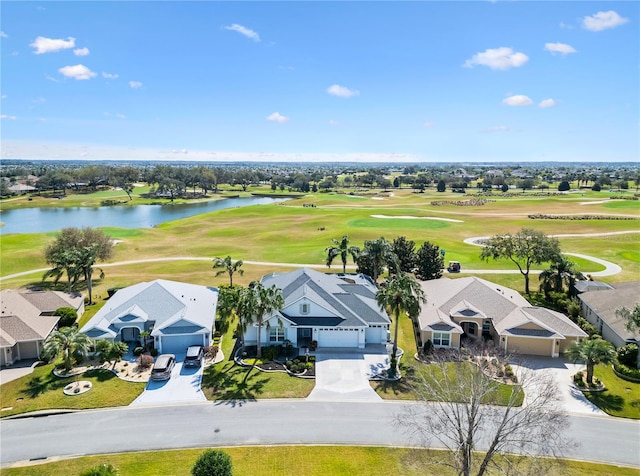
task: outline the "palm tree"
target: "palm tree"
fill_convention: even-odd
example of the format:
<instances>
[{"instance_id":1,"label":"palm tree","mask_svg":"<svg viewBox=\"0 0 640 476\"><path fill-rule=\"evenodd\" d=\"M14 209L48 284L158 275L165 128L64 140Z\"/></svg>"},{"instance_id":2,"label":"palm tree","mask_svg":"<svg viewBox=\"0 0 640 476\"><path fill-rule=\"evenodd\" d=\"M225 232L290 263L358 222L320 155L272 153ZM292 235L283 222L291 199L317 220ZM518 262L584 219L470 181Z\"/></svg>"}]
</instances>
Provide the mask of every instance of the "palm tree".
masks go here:
<instances>
[{"instance_id":1,"label":"palm tree","mask_svg":"<svg viewBox=\"0 0 640 476\"><path fill-rule=\"evenodd\" d=\"M583 279L583 275L575 270L575 263L571 261L563 256L559 256L561 257L546 270L540 273L539 278L541 282L540 289L545 292L545 296L548 300L550 290L557 292L563 292L563 283L566 283L568 290L571 292L574 283L576 279Z\"/></svg>"},{"instance_id":2,"label":"palm tree","mask_svg":"<svg viewBox=\"0 0 640 476\"><path fill-rule=\"evenodd\" d=\"M342 240L332 239L333 245L324 249L327 254L327 259L326 261L327 267L331 267L332 262L334 258L340 255L343 267L343 273L346 273L346 268L348 255L351 255L354 262L356 261L360 252L360 248L356 246L349 246L349 240L348 235L343 235Z\"/></svg>"},{"instance_id":3,"label":"palm tree","mask_svg":"<svg viewBox=\"0 0 640 476\"><path fill-rule=\"evenodd\" d=\"M610 343L598 337L598 338L584 340L578 343L574 343L565 350L565 355L574 362L579 361L584 361L587 368L587 382L590 386L593 382L593 374L595 365L600 364L613 364L616 360L616 350Z\"/></svg>"},{"instance_id":4,"label":"palm tree","mask_svg":"<svg viewBox=\"0 0 640 476\"><path fill-rule=\"evenodd\" d=\"M362 260L362 264L366 264L368 273L375 283L382 273L386 265L391 262L397 262L397 258L393 252L391 244L383 237L381 237L376 240L369 240L365 241L363 249L359 256ZM359 261L358 267L361 268Z\"/></svg>"},{"instance_id":5,"label":"palm tree","mask_svg":"<svg viewBox=\"0 0 640 476\"><path fill-rule=\"evenodd\" d=\"M390 278L379 290L376 295L377 302L381 309L389 311L394 317L395 323L392 355L391 356L391 366L390 370L394 376L397 369L397 357L396 359L399 321L401 315L406 314L413 319L419 315L421 308L421 304L426 303L426 297L419 283L413 277L406 273L400 271Z\"/></svg>"},{"instance_id":6,"label":"palm tree","mask_svg":"<svg viewBox=\"0 0 640 476\"><path fill-rule=\"evenodd\" d=\"M261 282L255 281L248 286L248 297L250 301L247 308L254 312L250 315L257 325L257 358L261 358L261 331L264 324L265 317L269 317L274 311L282 309L284 302L281 289L274 285L266 289Z\"/></svg>"},{"instance_id":7,"label":"palm tree","mask_svg":"<svg viewBox=\"0 0 640 476\"><path fill-rule=\"evenodd\" d=\"M72 367L72 358L74 354L86 355L90 347L93 343L92 339L86 335L78 331L77 327L66 327L59 330L55 331L50 334L44 342L43 353L43 357L49 361L61 355L63 356L64 362L64 367L66 372L70 371Z\"/></svg>"},{"instance_id":8,"label":"palm tree","mask_svg":"<svg viewBox=\"0 0 640 476\"><path fill-rule=\"evenodd\" d=\"M43 280L49 277L54 277L54 283L57 284L60 278L66 273L68 281L68 292L71 293L72 287L77 281L82 272L82 270L79 264L80 257L77 249L67 249L63 250L60 250L48 257L48 263L52 265L52 269L46 272L43 276Z\"/></svg>"},{"instance_id":9,"label":"palm tree","mask_svg":"<svg viewBox=\"0 0 640 476\"><path fill-rule=\"evenodd\" d=\"M82 269L87 285L89 304L92 304L92 277L94 269L94 266L98 258L98 244L84 247L78 251L78 267ZM100 274L100 279L104 279L105 275L103 270L99 268Z\"/></svg>"},{"instance_id":10,"label":"palm tree","mask_svg":"<svg viewBox=\"0 0 640 476\"><path fill-rule=\"evenodd\" d=\"M243 265L243 260L236 260L235 263L229 255L225 258L221 258L217 257L214 260L213 268L224 268L216 273L216 276L226 273L229 275L230 282L230 286L233 287L233 274L237 272L238 274L242 276L244 272L241 268Z\"/></svg>"}]
</instances>

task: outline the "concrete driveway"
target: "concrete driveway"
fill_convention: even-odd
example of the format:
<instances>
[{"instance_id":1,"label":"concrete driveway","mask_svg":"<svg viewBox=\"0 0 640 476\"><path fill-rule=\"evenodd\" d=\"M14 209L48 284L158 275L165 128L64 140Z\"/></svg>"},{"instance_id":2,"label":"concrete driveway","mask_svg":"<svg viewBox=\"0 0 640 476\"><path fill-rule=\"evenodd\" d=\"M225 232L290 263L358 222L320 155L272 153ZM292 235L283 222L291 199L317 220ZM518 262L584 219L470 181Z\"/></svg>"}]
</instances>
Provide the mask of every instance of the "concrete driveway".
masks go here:
<instances>
[{"instance_id":1,"label":"concrete driveway","mask_svg":"<svg viewBox=\"0 0 640 476\"><path fill-rule=\"evenodd\" d=\"M203 367L183 367L184 355L176 355L176 364L172 372L171 378L166 381L149 381L145 390L142 394L131 403L131 405L147 405L182 402L180 403L207 401L201 389L201 383L203 372Z\"/></svg>"},{"instance_id":2,"label":"concrete driveway","mask_svg":"<svg viewBox=\"0 0 640 476\"><path fill-rule=\"evenodd\" d=\"M381 397L375 393L369 383L369 379L374 377L382 371L389 367L389 356L384 346L379 346L371 349L359 350L342 349L338 348L332 349L322 349L316 352L316 385L306 400L338 401L342 400L357 401L380 401Z\"/></svg>"},{"instance_id":3,"label":"concrete driveway","mask_svg":"<svg viewBox=\"0 0 640 476\"><path fill-rule=\"evenodd\" d=\"M535 372L541 372L552 377L558 388L559 405L567 412L591 415L607 416L607 414L591 403L573 383L572 376L579 371L587 369L584 364L575 364L562 357L555 358L531 356L521 356L513 359L511 365L516 375L523 370L529 369ZM535 394L536 390L535 386L529 386L525 385L525 391L531 394ZM527 400L529 397L525 397L525 406Z\"/></svg>"},{"instance_id":4,"label":"concrete driveway","mask_svg":"<svg viewBox=\"0 0 640 476\"><path fill-rule=\"evenodd\" d=\"M0 371L0 385L11 381L26 375L32 373L38 361L39 360L33 359L29 359L25 360L16 361L12 366L8 367L3 367Z\"/></svg>"}]
</instances>

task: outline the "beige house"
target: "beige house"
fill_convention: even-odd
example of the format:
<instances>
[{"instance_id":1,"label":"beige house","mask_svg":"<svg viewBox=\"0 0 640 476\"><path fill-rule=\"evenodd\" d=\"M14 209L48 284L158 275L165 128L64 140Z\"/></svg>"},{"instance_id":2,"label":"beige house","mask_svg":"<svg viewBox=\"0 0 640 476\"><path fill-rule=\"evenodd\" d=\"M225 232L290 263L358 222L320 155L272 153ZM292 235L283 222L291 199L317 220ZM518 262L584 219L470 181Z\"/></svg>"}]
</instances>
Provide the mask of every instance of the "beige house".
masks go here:
<instances>
[{"instance_id":1,"label":"beige house","mask_svg":"<svg viewBox=\"0 0 640 476\"><path fill-rule=\"evenodd\" d=\"M62 307L73 307L80 317L84 311L84 297L79 294L70 294L54 291L27 291L5 290L0 293L0 366L8 366L19 360L39 358L42 348L43 342L56 326L59 318L54 315L56 310Z\"/></svg>"},{"instance_id":2,"label":"beige house","mask_svg":"<svg viewBox=\"0 0 640 476\"><path fill-rule=\"evenodd\" d=\"M475 277L466 277L457 279L444 278L421 282L421 286L427 297L427 303L423 307L417 320L420 346L429 339L436 348L459 348L464 337L471 340L482 339L491 340L503 350L512 353L558 357L572 343L587 337L587 334L563 314L545 308L533 306L515 290Z\"/></svg>"}]
</instances>

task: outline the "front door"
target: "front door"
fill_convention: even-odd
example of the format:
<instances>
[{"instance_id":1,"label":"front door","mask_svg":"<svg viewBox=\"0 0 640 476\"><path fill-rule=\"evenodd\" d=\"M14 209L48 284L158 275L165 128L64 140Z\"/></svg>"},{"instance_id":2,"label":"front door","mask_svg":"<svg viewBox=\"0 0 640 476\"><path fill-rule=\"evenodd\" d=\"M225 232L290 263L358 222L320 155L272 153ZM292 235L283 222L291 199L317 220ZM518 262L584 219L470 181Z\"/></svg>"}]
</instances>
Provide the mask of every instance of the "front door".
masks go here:
<instances>
[{"instance_id":1,"label":"front door","mask_svg":"<svg viewBox=\"0 0 640 476\"><path fill-rule=\"evenodd\" d=\"M297 328L297 341L298 347L308 347L312 339L312 328Z\"/></svg>"}]
</instances>

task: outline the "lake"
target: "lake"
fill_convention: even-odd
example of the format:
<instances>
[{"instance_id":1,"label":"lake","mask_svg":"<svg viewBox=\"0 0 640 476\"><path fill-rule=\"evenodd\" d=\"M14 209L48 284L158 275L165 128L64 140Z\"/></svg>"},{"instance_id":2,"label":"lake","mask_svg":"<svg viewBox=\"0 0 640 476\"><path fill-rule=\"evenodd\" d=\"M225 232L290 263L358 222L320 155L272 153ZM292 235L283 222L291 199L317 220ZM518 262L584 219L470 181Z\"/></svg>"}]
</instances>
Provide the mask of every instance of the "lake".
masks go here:
<instances>
[{"instance_id":1,"label":"lake","mask_svg":"<svg viewBox=\"0 0 640 476\"><path fill-rule=\"evenodd\" d=\"M252 197L229 198L189 204L121 206L111 206L94 208L82 207L56 208L35 208L19 209L0 212L0 221L5 225L0 228L0 234L52 232L69 227L81 228L86 227L100 227L147 228L171 221L217 210L254 205L279 203L290 198Z\"/></svg>"}]
</instances>

